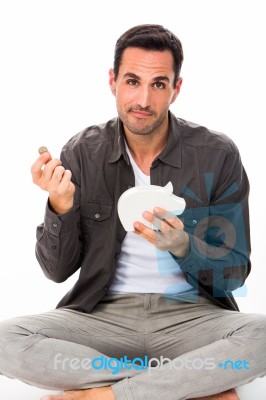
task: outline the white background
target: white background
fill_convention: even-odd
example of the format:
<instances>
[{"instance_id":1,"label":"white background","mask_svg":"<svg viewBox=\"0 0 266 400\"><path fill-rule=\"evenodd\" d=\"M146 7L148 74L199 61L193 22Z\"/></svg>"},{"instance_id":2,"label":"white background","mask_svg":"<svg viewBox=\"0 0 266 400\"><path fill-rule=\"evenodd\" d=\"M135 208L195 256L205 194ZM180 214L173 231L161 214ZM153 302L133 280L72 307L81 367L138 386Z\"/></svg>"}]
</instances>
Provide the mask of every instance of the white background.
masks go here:
<instances>
[{"instance_id":1,"label":"white background","mask_svg":"<svg viewBox=\"0 0 266 400\"><path fill-rule=\"evenodd\" d=\"M238 146L251 184L250 202L253 270L247 281L247 297L237 299L242 311L265 313L266 291L264 287L265 269L264 203L265 193L264 163L265 151L262 143L265 133L265 101L266 81L265 40L266 34L263 0L145 0L125 1L55 0L2 0L0 4L0 121L1 143L0 149L1 209L0 320L18 315L35 313L53 309L61 298L76 280L76 275L59 285L47 280L42 273L34 254L36 225L42 222L47 195L31 183L30 166L37 157L37 149L42 145L47 146L54 157L59 157L61 148L69 138L82 129L92 124L98 124L116 116L115 102L108 85L108 69L112 67L114 46L117 38L128 28L141 23L159 23L173 31L183 42L185 59L182 70L183 86L180 95L171 109L178 116L205 125L210 128L228 134ZM13 385L14 394L9 398L16 399L17 392Z\"/></svg>"}]
</instances>

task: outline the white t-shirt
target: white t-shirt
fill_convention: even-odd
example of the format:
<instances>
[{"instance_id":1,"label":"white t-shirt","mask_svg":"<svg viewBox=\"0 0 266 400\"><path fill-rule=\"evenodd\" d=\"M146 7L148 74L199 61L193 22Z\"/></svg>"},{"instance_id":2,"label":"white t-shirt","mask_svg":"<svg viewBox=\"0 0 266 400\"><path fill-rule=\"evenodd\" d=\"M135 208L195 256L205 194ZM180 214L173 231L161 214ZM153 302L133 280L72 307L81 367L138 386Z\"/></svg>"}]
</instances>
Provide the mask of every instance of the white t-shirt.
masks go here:
<instances>
[{"instance_id":1,"label":"white t-shirt","mask_svg":"<svg viewBox=\"0 0 266 400\"><path fill-rule=\"evenodd\" d=\"M185 280L184 275L178 264L168 252L159 250L152 244L145 239L132 232L127 232L121 248L121 252L117 263L115 276L108 292L111 293L162 293L170 295L189 294L196 294L196 290ZM127 146L126 146L135 176L135 185L150 185L150 176L145 175L137 165L134 160Z\"/></svg>"}]
</instances>

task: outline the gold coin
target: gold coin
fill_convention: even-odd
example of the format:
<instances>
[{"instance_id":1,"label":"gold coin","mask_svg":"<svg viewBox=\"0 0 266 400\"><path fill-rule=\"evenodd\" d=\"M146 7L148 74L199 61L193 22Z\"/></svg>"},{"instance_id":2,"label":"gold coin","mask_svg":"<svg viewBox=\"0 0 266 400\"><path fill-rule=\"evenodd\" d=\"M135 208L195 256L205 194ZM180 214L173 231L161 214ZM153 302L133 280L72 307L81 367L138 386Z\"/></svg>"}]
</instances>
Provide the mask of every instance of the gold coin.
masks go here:
<instances>
[{"instance_id":1,"label":"gold coin","mask_svg":"<svg viewBox=\"0 0 266 400\"><path fill-rule=\"evenodd\" d=\"M43 154L44 152L48 152L48 151L47 147L43 146L41 146L38 150L39 154Z\"/></svg>"}]
</instances>

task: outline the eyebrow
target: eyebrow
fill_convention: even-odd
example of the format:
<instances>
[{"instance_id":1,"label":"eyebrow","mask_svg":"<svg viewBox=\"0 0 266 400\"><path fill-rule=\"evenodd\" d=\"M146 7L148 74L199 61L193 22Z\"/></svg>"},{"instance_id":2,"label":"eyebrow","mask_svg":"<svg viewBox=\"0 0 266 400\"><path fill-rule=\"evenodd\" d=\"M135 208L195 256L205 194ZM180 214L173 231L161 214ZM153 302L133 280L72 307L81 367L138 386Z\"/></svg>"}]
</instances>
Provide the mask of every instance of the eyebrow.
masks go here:
<instances>
[{"instance_id":1,"label":"eyebrow","mask_svg":"<svg viewBox=\"0 0 266 400\"><path fill-rule=\"evenodd\" d=\"M141 78L137 75L133 73L129 72L127 73L126 73L122 76L125 78L129 77L137 80L141 80ZM170 83L170 81L168 77L166 76L158 76L153 79L154 83L156 81L166 81Z\"/></svg>"}]
</instances>

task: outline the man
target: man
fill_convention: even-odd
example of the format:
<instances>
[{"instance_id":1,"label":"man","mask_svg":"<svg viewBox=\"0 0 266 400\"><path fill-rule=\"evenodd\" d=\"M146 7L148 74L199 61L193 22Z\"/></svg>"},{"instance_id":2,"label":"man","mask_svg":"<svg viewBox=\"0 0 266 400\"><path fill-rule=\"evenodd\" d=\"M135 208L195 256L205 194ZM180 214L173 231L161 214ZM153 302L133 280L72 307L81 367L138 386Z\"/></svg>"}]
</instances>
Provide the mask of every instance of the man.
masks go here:
<instances>
[{"instance_id":1,"label":"man","mask_svg":"<svg viewBox=\"0 0 266 400\"><path fill-rule=\"evenodd\" d=\"M168 109L179 94L182 82L180 73L183 57L182 45L175 35L160 25L139 25L125 32L117 41L113 68L110 72L110 86L117 103L118 117L99 126L93 126L74 136L62 149L61 160L53 159L48 151L43 153L32 166L33 182L49 193L44 224L37 228L36 255L45 275L56 282L62 282L80 268L79 280L60 302L55 310L39 315L21 317L1 323L0 373L43 388L65 390L63 395L44 396L43 400L138 399L239 399L233 388L265 374L265 336L266 318L262 315L246 315L239 312L231 291L242 287L250 271L249 253L248 180L235 144L226 136L175 117ZM158 205L154 210L143 210L143 218L153 224L154 230L137 220L134 224L134 232L125 232L117 214L117 203L122 193L133 186L151 184L164 186L172 181L175 194L186 199L186 211L179 217Z\"/></svg>"}]
</instances>

